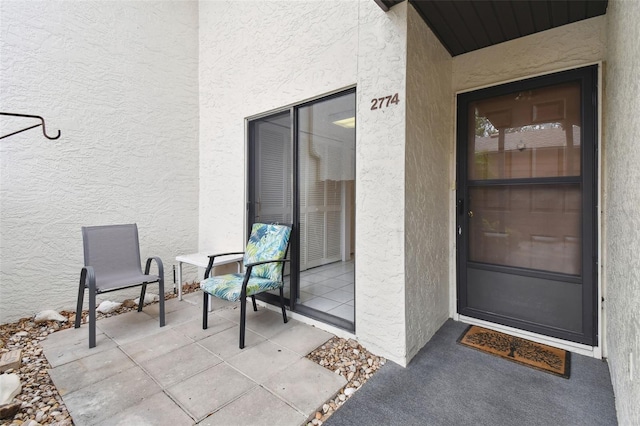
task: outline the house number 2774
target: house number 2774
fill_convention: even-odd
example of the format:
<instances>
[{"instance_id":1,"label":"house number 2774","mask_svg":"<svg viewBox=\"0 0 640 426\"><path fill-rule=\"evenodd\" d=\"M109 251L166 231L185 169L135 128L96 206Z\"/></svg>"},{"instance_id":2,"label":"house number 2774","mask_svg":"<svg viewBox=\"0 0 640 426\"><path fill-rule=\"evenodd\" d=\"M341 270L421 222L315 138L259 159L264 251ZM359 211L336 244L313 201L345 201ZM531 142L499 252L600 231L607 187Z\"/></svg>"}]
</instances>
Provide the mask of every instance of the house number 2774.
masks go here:
<instances>
[{"instance_id":1,"label":"house number 2774","mask_svg":"<svg viewBox=\"0 0 640 426\"><path fill-rule=\"evenodd\" d=\"M371 99L371 110L374 110L386 108L393 104L397 105L399 102L399 98L398 93L394 93L396 94L385 96L386 97L375 98Z\"/></svg>"}]
</instances>

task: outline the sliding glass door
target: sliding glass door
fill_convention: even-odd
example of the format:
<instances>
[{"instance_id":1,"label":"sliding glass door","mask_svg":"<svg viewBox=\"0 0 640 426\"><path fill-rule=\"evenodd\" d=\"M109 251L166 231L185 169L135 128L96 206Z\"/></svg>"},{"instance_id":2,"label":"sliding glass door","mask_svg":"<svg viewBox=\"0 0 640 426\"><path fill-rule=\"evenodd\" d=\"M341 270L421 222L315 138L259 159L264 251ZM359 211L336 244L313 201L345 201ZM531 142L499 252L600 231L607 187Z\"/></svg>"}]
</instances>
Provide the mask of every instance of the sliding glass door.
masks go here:
<instances>
[{"instance_id":1,"label":"sliding glass door","mask_svg":"<svg viewBox=\"0 0 640 426\"><path fill-rule=\"evenodd\" d=\"M286 110L249 121L249 155L248 226L257 221L268 222L292 223L294 230L290 250L291 268L287 270L287 286L285 293L291 309L350 330L354 329L354 252L355 126L355 90L345 92L296 106Z\"/></svg>"}]
</instances>

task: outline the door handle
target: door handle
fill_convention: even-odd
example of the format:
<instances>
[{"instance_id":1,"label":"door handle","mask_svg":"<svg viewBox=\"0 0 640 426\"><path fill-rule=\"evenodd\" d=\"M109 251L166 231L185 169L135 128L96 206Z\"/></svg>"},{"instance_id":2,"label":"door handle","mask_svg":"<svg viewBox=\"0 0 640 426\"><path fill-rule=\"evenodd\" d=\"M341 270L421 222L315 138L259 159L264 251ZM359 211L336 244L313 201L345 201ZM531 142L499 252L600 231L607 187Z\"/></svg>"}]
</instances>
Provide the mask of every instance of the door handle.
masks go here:
<instances>
[{"instance_id":1,"label":"door handle","mask_svg":"<svg viewBox=\"0 0 640 426\"><path fill-rule=\"evenodd\" d=\"M468 217L471 218L475 215L474 214L473 211L468 211Z\"/></svg>"}]
</instances>

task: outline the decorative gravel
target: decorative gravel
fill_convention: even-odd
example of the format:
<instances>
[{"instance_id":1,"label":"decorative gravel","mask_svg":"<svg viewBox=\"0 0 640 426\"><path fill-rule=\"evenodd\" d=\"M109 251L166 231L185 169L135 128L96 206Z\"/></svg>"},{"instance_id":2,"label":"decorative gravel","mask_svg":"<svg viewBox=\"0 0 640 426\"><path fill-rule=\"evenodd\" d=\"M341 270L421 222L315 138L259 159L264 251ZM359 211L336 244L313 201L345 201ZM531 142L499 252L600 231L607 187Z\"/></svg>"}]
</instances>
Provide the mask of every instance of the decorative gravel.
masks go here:
<instances>
[{"instance_id":1,"label":"decorative gravel","mask_svg":"<svg viewBox=\"0 0 640 426\"><path fill-rule=\"evenodd\" d=\"M12 418L0 419L0 425L21 426L37 426L41 425L62 426L70 426L74 424L61 397L50 378L47 370L51 368L43 353L40 343L51 333L73 327L76 312L63 311L59 313L67 318L67 322L49 321L37 324L33 318L24 318L12 323L0 324L0 355L18 349L22 351L22 362L19 369L5 371L6 374L15 373L20 379L23 391L14 398L13 403L20 404L19 410ZM335 337L306 356L309 359L347 379L347 383L334 397L327 401L307 424L312 425L320 425L329 417L387 361L383 358L378 357L370 353L354 340ZM97 319L109 317L134 310L138 306L131 300L126 300L121 307L109 314L97 313ZM195 291L200 287L198 283L184 284L183 295ZM88 312L83 310L82 324L86 323ZM166 300L177 296L167 293Z\"/></svg>"},{"instance_id":2,"label":"decorative gravel","mask_svg":"<svg viewBox=\"0 0 640 426\"><path fill-rule=\"evenodd\" d=\"M384 358L376 356L369 352L353 339L334 337L307 355L309 359L347 379L347 384L337 393L335 397L326 402L307 425L321 425L328 418L378 370L387 362Z\"/></svg>"}]
</instances>

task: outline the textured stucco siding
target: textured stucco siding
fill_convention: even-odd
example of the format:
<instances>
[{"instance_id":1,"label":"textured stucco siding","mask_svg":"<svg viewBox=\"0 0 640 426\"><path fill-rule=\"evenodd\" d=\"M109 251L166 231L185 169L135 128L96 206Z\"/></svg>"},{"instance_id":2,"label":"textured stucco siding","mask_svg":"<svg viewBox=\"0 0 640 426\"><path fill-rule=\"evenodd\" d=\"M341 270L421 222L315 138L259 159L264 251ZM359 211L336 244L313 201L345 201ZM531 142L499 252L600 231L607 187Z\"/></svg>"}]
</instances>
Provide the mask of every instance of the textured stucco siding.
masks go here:
<instances>
[{"instance_id":1,"label":"textured stucco siding","mask_svg":"<svg viewBox=\"0 0 640 426\"><path fill-rule=\"evenodd\" d=\"M407 365L406 350L404 247L405 182L406 76L406 33L407 1L394 7L385 14L373 1L362 0L360 9L357 98L356 199L356 334L366 347L402 365ZM400 103L387 108L371 110L371 99L394 94L399 93Z\"/></svg>"},{"instance_id":2,"label":"textured stucco siding","mask_svg":"<svg viewBox=\"0 0 640 426\"><path fill-rule=\"evenodd\" d=\"M358 2L346 2L244 2L232 1L200 2L200 234L199 245L201 250L215 250L242 249L244 245L246 172L245 141L245 118L309 99L337 89L355 84L358 13Z\"/></svg>"},{"instance_id":3,"label":"textured stucco siding","mask_svg":"<svg viewBox=\"0 0 640 426\"><path fill-rule=\"evenodd\" d=\"M198 71L197 2L136 2L4 1L0 2L0 111L41 115L45 117L49 134L61 129L62 137L55 141L45 140L39 127L0 141L0 323L12 321L44 309L74 308L80 270L83 264L81 226L136 222L139 228L142 256L157 255L164 260L168 290L171 282L171 267L177 254L197 249L198 179ZM0 117L2 135L27 126L38 120ZM111 293L108 298L114 301L123 298L126 294Z\"/></svg>"},{"instance_id":4,"label":"textured stucco siding","mask_svg":"<svg viewBox=\"0 0 640 426\"><path fill-rule=\"evenodd\" d=\"M539 74L553 72L566 68L576 67L603 59L606 36L606 17L600 16L520 38L458 56L453 59L453 92L489 85Z\"/></svg>"},{"instance_id":5,"label":"textured stucco siding","mask_svg":"<svg viewBox=\"0 0 640 426\"><path fill-rule=\"evenodd\" d=\"M606 234L606 251L605 268L607 295L605 299L608 358L616 400L619 425L640 425L640 217L637 210L640 205L640 167L640 77L640 3L636 1L610 1L608 7L607 49L604 84L605 88L604 130L605 140L604 158L605 206L604 223ZM633 379L630 378L630 359L633 359Z\"/></svg>"},{"instance_id":6,"label":"textured stucco siding","mask_svg":"<svg viewBox=\"0 0 640 426\"><path fill-rule=\"evenodd\" d=\"M407 52L407 128L405 162L405 196L406 202L405 225L405 244L407 359L411 359L428 341L449 316L449 253L450 193L453 186L450 180L453 150L453 93L451 89L452 59L412 6L408 9Z\"/></svg>"}]
</instances>

